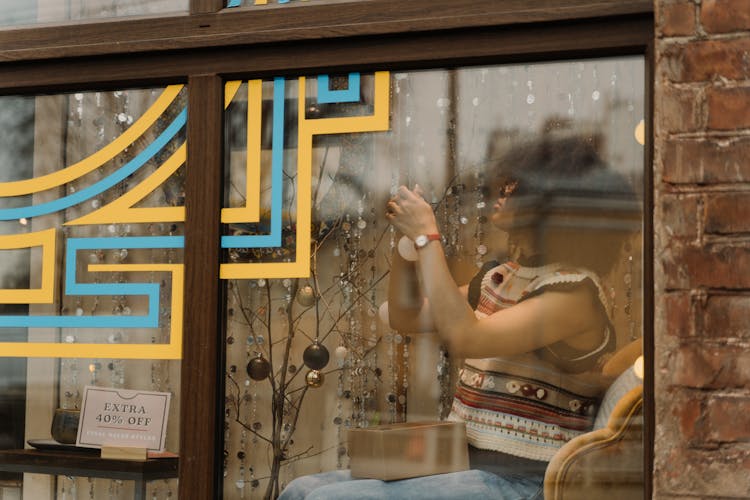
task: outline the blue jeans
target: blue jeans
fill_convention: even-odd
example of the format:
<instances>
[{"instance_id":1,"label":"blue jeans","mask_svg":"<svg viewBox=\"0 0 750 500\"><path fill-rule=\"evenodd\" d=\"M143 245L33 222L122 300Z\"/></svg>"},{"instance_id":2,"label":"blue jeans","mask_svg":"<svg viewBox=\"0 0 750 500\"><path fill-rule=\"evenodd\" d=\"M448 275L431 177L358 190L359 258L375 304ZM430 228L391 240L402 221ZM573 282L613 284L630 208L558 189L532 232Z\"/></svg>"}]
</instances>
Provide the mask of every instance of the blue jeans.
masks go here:
<instances>
[{"instance_id":1,"label":"blue jeans","mask_svg":"<svg viewBox=\"0 0 750 500\"><path fill-rule=\"evenodd\" d=\"M490 499L507 500L530 500L543 498L543 476L522 477L518 475L500 476L484 471L472 470L393 481L384 481L372 479L352 479L349 470L339 470L300 477L293 480L281 493L278 500L349 500L353 499L376 500L406 499L411 500L486 500Z\"/></svg>"}]
</instances>

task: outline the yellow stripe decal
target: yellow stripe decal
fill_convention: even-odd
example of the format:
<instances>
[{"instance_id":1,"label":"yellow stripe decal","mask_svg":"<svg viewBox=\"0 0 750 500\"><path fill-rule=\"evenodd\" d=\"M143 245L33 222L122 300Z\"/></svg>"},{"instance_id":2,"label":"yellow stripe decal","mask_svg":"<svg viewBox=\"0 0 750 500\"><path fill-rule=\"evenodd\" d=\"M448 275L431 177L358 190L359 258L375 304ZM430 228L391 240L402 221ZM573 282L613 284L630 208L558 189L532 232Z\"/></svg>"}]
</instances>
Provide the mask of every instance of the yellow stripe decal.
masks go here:
<instances>
[{"instance_id":1,"label":"yellow stripe decal","mask_svg":"<svg viewBox=\"0 0 750 500\"><path fill-rule=\"evenodd\" d=\"M94 170L113 158L129 146L150 127L164 112L175 99L184 85L172 85L167 87L146 112L124 132L110 143L86 158L70 166L46 175L24 180L0 183L0 197L17 196L30 194L61 186Z\"/></svg>"}]
</instances>

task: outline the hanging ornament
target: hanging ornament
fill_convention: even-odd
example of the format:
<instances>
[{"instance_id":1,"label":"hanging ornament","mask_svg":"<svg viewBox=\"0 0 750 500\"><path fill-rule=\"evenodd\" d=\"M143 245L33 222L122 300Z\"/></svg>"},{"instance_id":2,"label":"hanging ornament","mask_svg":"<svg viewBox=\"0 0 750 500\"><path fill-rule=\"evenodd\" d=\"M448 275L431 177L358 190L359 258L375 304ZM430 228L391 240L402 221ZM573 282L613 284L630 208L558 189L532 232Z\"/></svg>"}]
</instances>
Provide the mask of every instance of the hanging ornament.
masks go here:
<instances>
[{"instance_id":1,"label":"hanging ornament","mask_svg":"<svg viewBox=\"0 0 750 500\"><path fill-rule=\"evenodd\" d=\"M309 285L300 288L297 294L297 299L298 303L304 307L312 307L315 303L315 296L314 289Z\"/></svg>"},{"instance_id":2,"label":"hanging ornament","mask_svg":"<svg viewBox=\"0 0 750 500\"><path fill-rule=\"evenodd\" d=\"M329 353L325 346L321 345L317 340L315 342L306 348L303 354L303 359L305 364L314 371L324 368L329 363Z\"/></svg>"},{"instance_id":3,"label":"hanging ornament","mask_svg":"<svg viewBox=\"0 0 750 500\"><path fill-rule=\"evenodd\" d=\"M384 301L378 309L378 316L383 325L388 326L390 323L389 318L389 314L388 301Z\"/></svg>"},{"instance_id":4,"label":"hanging ornament","mask_svg":"<svg viewBox=\"0 0 750 500\"><path fill-rule=\"evenodd\" d=\"M342 346L338 346L335 351L334 354L337 360L342 361L347 357L348 351L346 347Z\"/></svg>"},{"instance_id":5,"label":"hanging ornament","mask_svg":"<svg viewBox=\"0 0 750 500\"><path fill-rule=\"evenodd\" d=\"M323 384L324 380L324 374L317 370L313 369L306 374L306 382L309 387L315 388L319 387Z\"/></svg>"},{"instance_id":6,"label":"hanging ornament","mask_svg":"<svg viewBox=\"0 0 750 500\"><path fill-rule=\"evenodd\" d=\"M258 354L255 358L251 359L247 366L247 372L250 378L257 381L260 381L265 379L269 376L271 367L269 362L261 355L263 354Z\"/></svg>"},{"instance_id":7,"label":"hanging ornament","mask_svg":"<svg viewBox=\"0 0 750 500\"><path fill-rule=\"evenodd\" d=\"M406 236L402 236L398 243L398 251L401 256L404 260L410 261L414 261L418 260L418 254L413 241Z\"/></svg>"}]
</instances>

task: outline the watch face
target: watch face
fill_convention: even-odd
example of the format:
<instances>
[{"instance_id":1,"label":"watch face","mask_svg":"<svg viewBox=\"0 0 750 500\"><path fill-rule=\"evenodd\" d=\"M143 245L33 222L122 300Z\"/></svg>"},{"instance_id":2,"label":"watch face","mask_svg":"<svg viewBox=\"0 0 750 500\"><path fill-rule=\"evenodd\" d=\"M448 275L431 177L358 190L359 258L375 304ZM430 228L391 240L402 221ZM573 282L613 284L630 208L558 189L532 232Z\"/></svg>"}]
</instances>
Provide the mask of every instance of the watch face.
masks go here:
<instances>
[{"instance_id":1,"label":"watch face","mask_svg":"<svg viewBox=\"0 0 750 500\"><path fill-rule=\"evenodd\" d=\"M415 241L415 245L420 248L426 245L429 241L427 236L425 235L420 235L416 237Z\"/></svg>"}]
</instances>

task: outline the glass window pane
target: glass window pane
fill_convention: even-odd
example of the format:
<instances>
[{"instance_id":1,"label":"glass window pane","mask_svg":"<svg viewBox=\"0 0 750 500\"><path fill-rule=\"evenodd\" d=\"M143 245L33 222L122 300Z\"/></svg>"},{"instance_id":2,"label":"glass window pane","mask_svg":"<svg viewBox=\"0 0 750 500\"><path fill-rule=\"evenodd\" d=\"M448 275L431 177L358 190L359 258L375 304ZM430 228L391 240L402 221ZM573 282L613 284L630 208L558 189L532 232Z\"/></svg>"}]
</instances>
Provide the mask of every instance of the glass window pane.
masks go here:
<instances>
[{"instance_id":1,"label":"glass window pane","mask_svg":"<svg viewBox=\"0 0 750 500\"><path fill-rule=\"evenodd\" d=\"M181 84L168 87L49 95L0 97L0 253L0 357L0 412L12 423L0 430L0 449L23 449L25 445L50 448L42 458L59 468L70 464L58 454L60 445L75 446L76 424L85 388L149 391L171 394L165 449L177 453L179 438L179 391L182 327L185 130L187 91ZM0 451L0 467L5 477L16 481L24 498L132 498L134 483L114 475L100 479L88 479L86 468L59 470L59 475L20 475L16 472L39 472L20 459ZM161 449L125 411L111 408L101 419L112 424L103 439L114 444L124 438L146 440L144 448ZM165 499L168 492L176 492L175 480L153 482L148 489Z\"/></svg>"},{"instance_id":2,"label":"glass window pane","mask_svg":"<svg viewBox=\"0 0 750 500\"><path fill-rule=\"evenodd\" d=\"M161 15L188 11L189 5L188 0L40 0L4 0L2 10L0 14L0 27L15 27L53 23L57 24L72 21L95 19L102 19L146 15Z\"/></svg>"},{"instance_id":3,"label":"glass window pane","mask_svg":"<svg viewBox=\"0 0 750 500\"><path fill-rule=\"evenodd\" d=\"M576 461L589 481L584 487L617 483L624 494L642 491L642 423L637 410L641 380L632 369L642 349L642 192L644 165L644 60L638 57L548 63L226 82L226 170L222 278L227 279L227 357L224 498L259 498L280 490L295 478L324 471L337 481L347 468L355 475L389 479L464 468L462 461L440 465L430 449L445 459L440 440L413 428L373 427L402 422L463 422L470 466L504 478L526 476L528 489L563 487L563 475L542 483L546 468L556 470L565 453L596 427L607 427L614 403L632 397L633 416L619 460ZM445 484L433 476L416 483L388 483L387 497L408 497L408 487L444 492ZM388 440L386 461L361 450L351 436ZM474 484L487 475L466 473L460 477ZM352 497L365 494L352 484Z\"/></svg>"},{"instance_id":4,"label":"glass window pane","mask_svg":"<svg viewBox=\"0 0 750 500\"><path fill-rule=\"evenodd\" d=\"M326 0L225 0L225 4L228 8L244 6L262 6L280 4L297 4L301 2L312 4L326 3Z\"/></svg>"}]
</instances>

